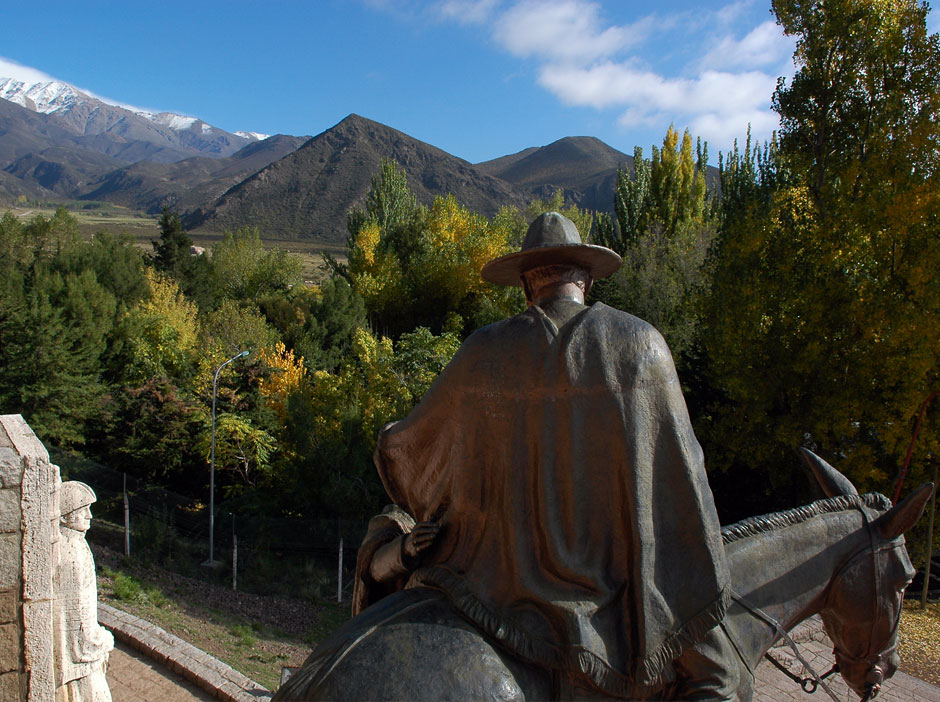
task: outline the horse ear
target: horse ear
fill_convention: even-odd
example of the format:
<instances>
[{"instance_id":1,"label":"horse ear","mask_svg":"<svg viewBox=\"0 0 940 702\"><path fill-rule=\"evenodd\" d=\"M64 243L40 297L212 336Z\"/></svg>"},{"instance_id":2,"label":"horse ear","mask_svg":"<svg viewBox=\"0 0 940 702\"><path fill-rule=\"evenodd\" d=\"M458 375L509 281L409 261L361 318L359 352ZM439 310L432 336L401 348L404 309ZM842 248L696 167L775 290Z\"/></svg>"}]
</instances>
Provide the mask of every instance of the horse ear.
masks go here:
<instances>
[{"instance_id":1,"label":"horse ear","mask_svg":"<svg viewBox=\"0 0 940 702\"><path fill-rule=\"evenodd\" d=\"M889 540L896 538L909 529L919 520L929 499L932 494L934 486L932 483L926 483L910 494L903 500L875 520L874 525L882 537Z\"/></svg>"},{"instance_id":2,"label":"horse ear","mask_svg":"<svg viewBox=\"0 0 940 702\"><path fill-rule=\"evenodd\" d=\"M858 491L848 478L843 475L827 462L808 449L800 447L800 452L802 457L810 467L827 497L835 497L841 495L858 495Z\"/></svg>"}]
</instances>

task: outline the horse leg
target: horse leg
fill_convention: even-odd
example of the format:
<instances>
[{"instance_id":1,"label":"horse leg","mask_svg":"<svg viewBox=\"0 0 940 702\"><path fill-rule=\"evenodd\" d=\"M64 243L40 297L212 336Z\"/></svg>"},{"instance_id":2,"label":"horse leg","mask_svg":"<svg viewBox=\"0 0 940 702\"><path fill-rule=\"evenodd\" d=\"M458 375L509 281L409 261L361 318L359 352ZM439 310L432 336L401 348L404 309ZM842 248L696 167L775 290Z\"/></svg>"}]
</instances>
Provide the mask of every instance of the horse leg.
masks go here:
<instances>
[{"instance_id":1,"label":"horse leg","mask_svg":"<svg viewBox=\"0 0 940 702\"><path fill-rule=\"evenodd\" d=\"M752 689L747 680L742 680L742 666L736 650L723 628L719 625L711 629L703 640L694 646L687 649L674 663L677 679L670 698L678 700L712 700L732 702L751 702ZM745 669L743 678L749 678L750 674Z\"/></svg>"}]
</instances>

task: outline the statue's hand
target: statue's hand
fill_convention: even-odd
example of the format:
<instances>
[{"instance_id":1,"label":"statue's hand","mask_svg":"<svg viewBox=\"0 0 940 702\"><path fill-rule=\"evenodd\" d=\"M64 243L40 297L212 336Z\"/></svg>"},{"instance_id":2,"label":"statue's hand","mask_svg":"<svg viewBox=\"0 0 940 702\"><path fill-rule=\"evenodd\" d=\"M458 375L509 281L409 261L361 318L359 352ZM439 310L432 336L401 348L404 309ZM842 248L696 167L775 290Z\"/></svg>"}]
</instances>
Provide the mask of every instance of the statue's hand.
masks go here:
<instances>
[{"instance_id":1,"label":"statue's hand","mask_svg":"<svg viewBox=\"0 0 940 702\"><path fill-rule=\"evenodd\" d=\"M404 554L406 558L413 561L418 559L419 555L433 544L441 529L440 523L436 522L421 522L416 524L413 530L405 536L402 548Z\"/></svg>"}]
</instances>

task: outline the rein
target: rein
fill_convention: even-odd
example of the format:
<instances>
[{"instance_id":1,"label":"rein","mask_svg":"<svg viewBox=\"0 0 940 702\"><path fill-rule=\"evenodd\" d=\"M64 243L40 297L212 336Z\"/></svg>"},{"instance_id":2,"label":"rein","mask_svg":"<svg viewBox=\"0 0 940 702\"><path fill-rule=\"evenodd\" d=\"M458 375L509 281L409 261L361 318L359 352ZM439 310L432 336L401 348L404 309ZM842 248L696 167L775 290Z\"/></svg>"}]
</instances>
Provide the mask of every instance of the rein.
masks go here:
<instances>
[{"instance_id":1,"label":"rein","mask_svg":"<svg viewBox=\"0 0 940 702\"><path fill-rule=\"evenodd\" d=\"M817 678L811 677L802 677L793 673L789 669L768 653L764 657L777 668L781 672L799 685L806 694L813 694L818 688L819 682L839 671L838 665L834 664L829 670L821 675Z\"/></svg>"},{"instance_id":2,"label":"rein","mask_svg":"<svg viewBox=\"0 0 940 702\"><path fill-rule=\"evenodd\" d=\"M824 681L825 678L831 675L837 670L837 666L833 666L828 672L820 676L809 663L800 653L796 644L779 622L770 615L748 601L733 590L731 594L732 599L758 618L771 626L776 632L789 645L797 659L810 674L810 678L801 678L793 674L774 659L768 653L764 654L766 658L800 685L806 693L813 693L819 685L836 702L842 702Z\"/></svg>"}]
</instances>

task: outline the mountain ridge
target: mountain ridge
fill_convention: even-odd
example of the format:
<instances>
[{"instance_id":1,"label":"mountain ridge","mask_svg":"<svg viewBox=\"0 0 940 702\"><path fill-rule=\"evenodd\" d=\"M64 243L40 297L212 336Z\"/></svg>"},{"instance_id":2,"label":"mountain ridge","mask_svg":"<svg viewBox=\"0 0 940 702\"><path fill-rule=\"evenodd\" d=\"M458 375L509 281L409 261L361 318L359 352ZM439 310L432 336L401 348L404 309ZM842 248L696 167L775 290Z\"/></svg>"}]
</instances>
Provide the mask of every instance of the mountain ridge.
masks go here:
<instances>
[{"instance_id":1,"label":"mountain ridge","mask_svg":"<svg viewBox=\"0 0 940 702\"><path fill-rule=\"evenodd\" d=\"M75 192L78 199L101 200L155 214L165 207L184 213L216 199L230 188L264 167L297 149L308 138L285 135L273 135L262 141L250 143L234 154L223 158L193 157L169 164L140 161L111 170L94 183Z\"/></svg>"},{"instance_id":2,"label":"mountain ridge","mask_svg":"<svg viewBox=\"0 0 940 702\"><path fill-rule=\"evenodd\" d=\"M233 187L209 208L202 208L183 220L187 226L233 227L239 222L288 238L315 238L334 243L346 240L346 213L353 207L363 203L371 185L371 180L385 158L391 158L405 169L410 186L420 203L429 204L437 194L453 193L462 204L477 212L491 216L504 204L525 205L523 194L504 181L478 173L472 164L395 129L352 113L332 127L313 137L300 148Z\"/></svg>"},{"instance_id":3,"label":"mountain ridge","mask_svg":"<svg viewBox=\"0 0 940 702\"><path fill-rule=\"evenodd\" d=\"M104 140L94 138L109 133L120 143L146 142L158 147L150 153L151 160L171 161L197 155L224 157L231 155L250 142L258 140L249 132L231 133L209 124L200 119L168 112L156 112L110 103L88 94L66 83L58 81L44 81L29 83L9 77L0 77L0 98L19 105L36 113L56 116L64 128L73 132L73 140L76 144L120 158L123 149Z\"/></svg>"},{"instance_id":4,"label":"mountain ridge","mask_svg":"<svg viewBox=\"0 0 940 702\"><path fill-rule=\"evenodd\" d=\"M273 136L220 130L197 118L168 112L159 113L112 105L62 82L30 83L0 79L0 198L69 199L99 200L153 213L166 206L180 213L186 227L217 231L245 226L258 226L267 236L341 243L346 239L346 213L362 205L384 158L394 160L406 171L409 185L419 202L429 205L436 196L451 194L471 210L490 217L506 205L522 209L535 198L548 198L561 189L567 202L589 210L611 211L617 168L632 169L633 158L590 136L567 137L475 165L396 129L353 113L314 137Z\"/></svg>"}]
</instances>

